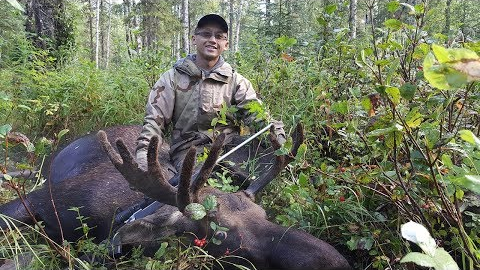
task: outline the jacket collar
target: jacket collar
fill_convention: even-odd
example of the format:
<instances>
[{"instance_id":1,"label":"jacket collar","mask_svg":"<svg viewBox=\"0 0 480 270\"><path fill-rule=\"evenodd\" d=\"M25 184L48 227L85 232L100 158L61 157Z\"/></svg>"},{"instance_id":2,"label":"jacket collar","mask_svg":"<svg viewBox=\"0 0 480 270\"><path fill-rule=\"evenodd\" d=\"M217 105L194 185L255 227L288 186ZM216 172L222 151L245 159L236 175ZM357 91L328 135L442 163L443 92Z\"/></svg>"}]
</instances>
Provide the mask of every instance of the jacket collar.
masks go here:
<instances>
[{"instance_id":1,"label":"jacket collar","mask_svg":"<svg viewBox=\"0 0 480 270\"><path fill-rule=\"evenodd\" d=\"M210 78L217 81L227 83L229 82L233 74L233 69L230 64L224 61L223 57L220 55L220 59L214 67L210 72L204 71L205 75L205 78ZM194 55L189 55L185 58L181 59L175 63L174 67L175 69L192 77L197 77L201 78L202 76L202 70L196 65L194 61L197 55L193 54Z\"/></svg>"}]
</instances>

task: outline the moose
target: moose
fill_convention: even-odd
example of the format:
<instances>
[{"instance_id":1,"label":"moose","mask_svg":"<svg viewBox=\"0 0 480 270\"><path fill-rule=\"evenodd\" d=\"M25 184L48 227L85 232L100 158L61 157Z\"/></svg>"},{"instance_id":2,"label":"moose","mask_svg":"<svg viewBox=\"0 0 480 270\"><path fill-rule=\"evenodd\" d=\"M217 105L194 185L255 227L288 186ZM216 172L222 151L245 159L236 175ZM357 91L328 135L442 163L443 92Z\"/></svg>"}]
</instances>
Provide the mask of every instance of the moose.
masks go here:
<instances>
[{"instance_id":1,"label":"moose","mask_svg":"<svg viewBox=\"0 0 480 270\"><path fill-rule=\"evenodd\" d=\"M134 148L134 141L141 127L136 126L118 126L80 138L58 153L50 164L51 186L30 193L23 198L24 203L17 199L0 207L0 213L23 223L32 224L34 218L42 222L48 235L56 241L74 241L82 237L82 233L75 229L81 225L75 217L79 214L68 209L74 206L81 207L78 211L89 219L85 220L92 229L90 234L98 241L112 238L112 221L119 210L127 208L132 202L141 200L145 195L161 203L161 207L151 214L119 227L114 238L115 245L142 245L147 253L159 249L159 240L172 235L183 236L183 241L201 246L213 257L223 257L228 264L215 267L227 269L235 264L249 266L253 265L258 269L351 269L346 259L331 245L303 231L278 225L267 220L266 211L254 202L256 195L290 163L304 139L302 126L298 125L292 136L293 142L291 152L286 155L276 155L271 151L262 158L273 159L273 164L262 169L259 176L244 189L233 193L228 193L206 185L207 180L217 168L216 162L224 146L225 135L218 136L211 146L208 156L200 168L196 168L196 148L189 148L179 175L178 186L170 183L174 176L168 168L168 145L159 143L158 137L153 137L148 147L147 160L147 169L140 168L131 153ZM204 202L208 198L213 198L216 202L205 217L193 219L188 210L192 204ZM244 150L237 153L231 160L244 160L250 154ZM270 139L273 150L281 147L271 131ZM216 239L220 243L206 244L198 239ZM0 218L0 227L5 230L10 225ZM236 176L245 180L248 176L242 172L235 172ZM228 230L217 230L211 226L211 222ZM234 252L233 256L224 256L230 252Z\"/></svg>"}]
</instances>

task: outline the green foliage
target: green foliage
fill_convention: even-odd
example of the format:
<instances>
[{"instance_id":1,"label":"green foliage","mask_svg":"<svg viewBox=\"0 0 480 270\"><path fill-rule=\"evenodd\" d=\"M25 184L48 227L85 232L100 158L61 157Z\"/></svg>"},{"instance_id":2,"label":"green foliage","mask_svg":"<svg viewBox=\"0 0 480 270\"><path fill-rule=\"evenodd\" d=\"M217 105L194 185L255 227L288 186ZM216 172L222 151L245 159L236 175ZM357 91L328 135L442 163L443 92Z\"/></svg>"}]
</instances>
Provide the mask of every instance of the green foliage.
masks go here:
<instances>
[{"instance_id":1,"label":"green foliage","mask_svg":"<svg viewBox=\"0 0 480 270\"><path fill-rule=\"evenodd\" d=\"M459 270L458 266L449 253L442 248L438 248L434 239L430 235L426 228L422 225L411 221L402 225L401 229L403 237L408 240L411 241L420 246L424 253L416 252L410 252L402 258L401 263L412 262L418 265L426 267L431 267L437 270Z\"/></svg>"},{"instance_id":2,"label":"green foliage","mask_svg":"<svg viewBox=\"0 0 480 270\"><path fill-rule=\"evenodd\" d=\"M269 111L273 118L284 121L287 130L300 121L304 124L307 138L287 172L276 180L264 194L262 203L272 219L285 226L296 226L332 243L350 258L356 269L399 269L398 260L410 252L410 246L401 240L397 225L410 220L421 221L463 270L479 268L480 224L478 193L480 169L479 122L480 101L478 75L480 44L478 40L478 5L473 1L452 1L451 28L445 29L445 0L412 5L399 1L359 2L359 12L368 19L359 25L356 39L350 38L347 22L348 2L301 1L270 1L269 16L263 12L268 7L249 1L247 17L242 18L240 50L229 60L241 74L250 80L262 98L263 104L251 103L244 108L259 121L270 121ZM61 137L73 137L105 126L141 122L148 90L162 72L173 64L171 52L180 24L168 3L135 5L128 16L122 17L127 7L119 5L113 7L112 57L107 68L105 57L98 70L90 60L92 51L88 33L89 10L85 4L71 3L70 15L75 19L76 51L67 51L61 60L47 52L35 49L23 31L23 14L8 4L0 5L0 104L0 156L21 146L5 146L5 138L9 132L20 131L32 138L35 158L21 166L38 165L41 155L56 147ZM175 239L165 239L153 258L144 258L136 248L132 259L123 258L117 268L171 269L181 263L207 269L217 261L201 248L182 244ZM44 244L37 244L39 236L20 235L15 228L13 236L0 239L0 249L4 257L15 258L16 251L35 250L37 269L55 269L64 263ZM245 111L223 106L211 126L226 125L230 119L239 125L236 115ZM227 173L217 173L216 177L208 180L210 185L231 193L238 190ZM195 219L201 219L216 207L216 200L210 198L198 205L189 206ZM208 4L192 3L191 19L221 8L223 4L208 0ZM90 251L100 257L104 249L83 237L75 251ZM424 259L432 267L432 260L418 254L406 256L404 260ZM2 200L14 197L12 191L1 186ZM287 154L291 146L289 139L276 153ZM211 222L209 227L215 231L223 227ZM135 18L145 19L134 29ZM148 32L156 42L147 44ZM21 182L13 177L4 181ZM89 228L80 227L87 236ZM127 43L124 34L131 35Z\"/></svg>"},{"instance_id":3,"label":"green foliage","mask_svg":"<svg viewBox=\"0 0 480 270\"><path fill-rule=\"evenodd\" d=\"M142 118L145 98L148 92L148 87L144 81L134 74L141 72L132 65L121 67L114 71L98 71L91 65L87 63L77 66L67 66L60 70L50 70L43 66L47 64L46 60L39 59L31 67L18 69L14 72L0 71L0 78L6 82L18 82L7 88L0 88L4 98L0 100L0 106L7 109L1 111L0 114L4 120L8 119L12 126L35 133L49 136L68 128L72 136L80 134L106 126L122 123L140 123Z\"/></svg>"},{"instance_id":4,"label":"green foliage","mask_svg":"<svg viewBox=\"0 0 480 270\"><path fill-rule=\"evenodd\" d=\"M480 59L476 53L467 49L449 49L433 44L432 47L432 51L426 57L423 63L424 73L425 78L435 87L444 90L450 90L462 87L468 82L473 81L480 80L480 75L477 74L480 69Z\"/></svg>"},{"instance_id":5,"label":"green foliage","mask_svg":"<svg viewBox=\"0 0 480 270\"><path fill-rule=\"evenodd\" d=\"M236 192L239 188L238 186L234 185L233 184L233 180L231 176L229 175L227 171L222 171L224 172L215 172L216 177L210 178L209 177L207 181L208 185L226 192Z\"/></svg>"},{"instance_id":6,"label":"green foliage","mask_svg":"<svg viewBox=\"0 0 480 270\"><path fill-rule=\"evenodd\" d=\"M7 0L8 4L9 3L15 8L23 12L24 12L24 10L22 6L17 2L19 1L13 0Z\"/></svg>"}]
</instances>

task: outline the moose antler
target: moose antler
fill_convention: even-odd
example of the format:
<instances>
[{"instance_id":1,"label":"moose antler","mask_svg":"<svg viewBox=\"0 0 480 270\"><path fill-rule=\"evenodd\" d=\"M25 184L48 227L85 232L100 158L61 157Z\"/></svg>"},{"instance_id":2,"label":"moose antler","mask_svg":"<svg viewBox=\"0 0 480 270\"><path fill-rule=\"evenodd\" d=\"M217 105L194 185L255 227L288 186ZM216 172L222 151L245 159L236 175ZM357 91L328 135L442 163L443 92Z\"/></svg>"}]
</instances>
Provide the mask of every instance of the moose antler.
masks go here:
<instances>
[{"instance_id":1,"label":"moose antler","mask_svg":"<svg viewBox=\"0 0 480 270\"><path fill-rule=\"evenodd\" d=\"M183 163L178 189L172 186L167 180L158 159L158 146L159 140L157 136L152 137L148 147L147 156L148 167L147 171L140 168L122 140L117 140L116 143L119 153L115 151L109 142L104 131L99 131L97 135L104 149L114 165L121 173L129 183L139 191L152 198L164 203L178 207L182 213L185 208L192 200L198 201L198 193L205 183L210 175L215 165L223 145L225 138L225 134L221 134L214 142L211 148L207 159L194 179L191 181L195 164L195 160L196 152L195 147L191 147L187 153ZM285 155L277 155L272 167L261 174L257 180L250 184L248 188L243 192L251 198L252 198L280 173L295 157L299 147L304 141L303 125L298 124L293 135L293 145L289 154ZM273 147L276 151L280 146L272 129L270 133L270 139Z\"/></svg>"},{"instance_id":2,"label":"moose antler","mask_svg":"<svg viewBox=\"0 0 480 270\"><path fill-rule=\"evenodd\" d=\"M261 173L257 180L251 183L244 192L248 196L253 199L255 195L260 191L271 181L292 161L293 161L297 153L298 149L303 142L304 138L303 126L299 123L298 123L295 130L292 135L293 144L290 153L286 155L277 155L275 158L274 164L267 170ZM276 138L272 129L270 132L270 140L275 151L281 147Z\"/></svg>"},{"instance_id":3,"label":"moose antler","mask_svg":"<svg viewBox=\"0 0 480 270\"><path fill-rule=\"evenodd\" d=\"M215 165L224 143L226 135L222 132L215 140L210 148L210 151L208 156L200 170L191 183L190 180L192 178L195 161L196 152L195 147L191 147L187 153L183 162L181 175L179 183L177 201L179 210L182 211L191 201L192 196L194 201L198 201L198 192L208 179Z\"/></svg>"},{"instance_id":4,"label":"moose antler","mask_svg":"<svg viewBox=\"0 0 480 270\"><path fill-rule=\"evenodd\" d=\"M148 168L147 171L140 168L136 162L133 156L127 148L122 140L117 140L116 143L119 153L113 148L107 138L105 132L99 131L97 135L105 151L114 165L131 185L144 194L160 202L175 206L182 212L188 204L192 201L192 196L195 201L199 200L197 194L200 189L206 182L214 167L223 145L225 138L225 134L219 135L212 145L207 159L191 184L190 178L192 178L195 161L196 151L195 147L191 147L187 153L183 162L178 189L171 185L165 177L161 166L158 160L158 146L159 140L157 136L152 137L148 146L147 157Z\"/></svg>"},{"instance_id":5,"label":"moose antler","mask_svg":"<svg viewBox=\"0 0 480 270\"><path fill-rule=\"evenodd\" d=\"M159 201L173 206L177 206L177 189L168 182L158 160L158 145L159 140L157 136L152 137L149 144L147 154L148 169L146 171L140 168L125 144L121 139L117 140L116 143L119 153L117 153L108 140L105 131L98 131L97 135L103 147L113 164L117 168L127 181L139 191L148 196Z\"/></svg>"}]
</instances>

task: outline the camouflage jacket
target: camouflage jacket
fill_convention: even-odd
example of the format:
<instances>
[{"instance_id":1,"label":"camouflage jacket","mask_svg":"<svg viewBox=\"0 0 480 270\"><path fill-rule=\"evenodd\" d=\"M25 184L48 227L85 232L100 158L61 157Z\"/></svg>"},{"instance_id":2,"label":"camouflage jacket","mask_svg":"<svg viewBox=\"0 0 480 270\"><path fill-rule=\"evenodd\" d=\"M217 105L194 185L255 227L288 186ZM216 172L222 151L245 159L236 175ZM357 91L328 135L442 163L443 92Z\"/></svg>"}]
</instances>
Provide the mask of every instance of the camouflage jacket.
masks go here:
<instances>
[{"instance_id":1,"label":"camouflage jacket","mask_svg":"<svg viewBox=\"0 0 480 270\"><path fill-rule=\"evenodd\" d=\"M136 155L139 164L146 164L146 149L151 137L158 134L163 142L163 134L167 125L172 124L171 145L170 154L174 163L181 162L182 155L193 145L197 146L210 143L213 139L212 120L217 117L222 106L235 106L238 110L236 117L240 116L245 125L250 125L254 118L244 107L251 101L259 101L250 81L234 71L232 67L221 58L210 72L202 70L194 63L195 55L190 55L178 61L173 68L164 73L156 83L150 92L146 106L146 114L142 131L137 141ZM230 115L227 119L227 125L219 125L215 127L215 132L221 132L229 134L239 134L240 129L236 123L235 118ZM284 141L285 135L282 122L275 121L275 132L279 137L280 141Z\"/></svg>"}]
</instances>

